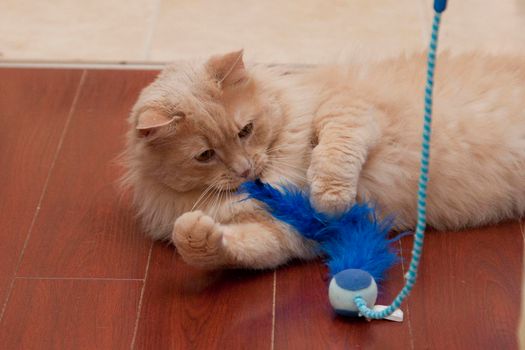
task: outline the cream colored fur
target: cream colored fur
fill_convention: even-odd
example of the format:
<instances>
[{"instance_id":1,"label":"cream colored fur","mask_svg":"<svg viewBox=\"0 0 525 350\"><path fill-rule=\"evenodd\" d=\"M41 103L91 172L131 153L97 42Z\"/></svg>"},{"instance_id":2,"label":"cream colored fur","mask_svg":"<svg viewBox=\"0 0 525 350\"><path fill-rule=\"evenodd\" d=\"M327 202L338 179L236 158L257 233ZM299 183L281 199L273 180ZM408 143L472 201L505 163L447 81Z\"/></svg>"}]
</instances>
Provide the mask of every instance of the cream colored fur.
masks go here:
<instances>
[{"instance_id":1,"label":"cream colored fur","mask_svg":"<svg viewBox=\"0 0 525 350\"><path fill-rule=\"evenodd\" d=\"M234 191L243 181L257 177L272 183L292 182L310 189L314 206L329 212L341 212L357 199L376 202L384 212L396 214L398 230L414 227L416 213L416 195L421 137L425 60L423 54L375 63L319 67L288 75L260 66L245 68L241 52L212 57L208 62L188 62L167 67L153 84L143 91L132 112L125 156L128 171L124 181L133 187L137 207L147 230L156 239L172 238L179 252L188 263L208 268L241 266L255 268L274 267L293 258L310 258L316 255L315 246L272 219L250 201L241 201ZM441 230L457 230L465 227L483 225L522 215L525 211L525 59L516 57L493 57L475 53L454 57L444 54L438 58L430 171L428 219L430 225ZM239 132L251 122L254 126L251 135L241 138ZM213 158L205 162L199 160L205 150L214 150Z\"/></svg>"}]
</instances>

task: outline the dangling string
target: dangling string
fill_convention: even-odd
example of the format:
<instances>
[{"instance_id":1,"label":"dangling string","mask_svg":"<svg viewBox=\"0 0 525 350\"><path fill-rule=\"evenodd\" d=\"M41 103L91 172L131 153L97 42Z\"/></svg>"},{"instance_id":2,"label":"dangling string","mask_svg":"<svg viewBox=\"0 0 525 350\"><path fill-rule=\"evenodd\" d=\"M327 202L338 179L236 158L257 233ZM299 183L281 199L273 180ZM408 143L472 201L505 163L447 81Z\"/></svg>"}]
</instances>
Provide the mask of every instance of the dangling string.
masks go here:
<instances>
[{"instance_id":1,"label":"dangling string","mask_svg":"<svg viewBox=\"0 0 525 350\"><path fill-rule=\"evenodd\" d=\"M434 77L436 55L441 16L441 14L446 8L447 0L434 0L434 7L435 12L432 27L431 38L429 48L427 66L427 75L426 79L424 116L422 144L420 172L418 190L417 215L417 223L412 252L412 257L406 277L405 285L390 305L381 311L375 311L369 308L363 298L359 296L354 297L354 301L360 312L364 317L375 319L382 319L392 314L403 302L412 290L417 278L417 274L423 248L424 237L426 226L426 207L430 145L432 113Z\"/></svg>"}]
</instances>

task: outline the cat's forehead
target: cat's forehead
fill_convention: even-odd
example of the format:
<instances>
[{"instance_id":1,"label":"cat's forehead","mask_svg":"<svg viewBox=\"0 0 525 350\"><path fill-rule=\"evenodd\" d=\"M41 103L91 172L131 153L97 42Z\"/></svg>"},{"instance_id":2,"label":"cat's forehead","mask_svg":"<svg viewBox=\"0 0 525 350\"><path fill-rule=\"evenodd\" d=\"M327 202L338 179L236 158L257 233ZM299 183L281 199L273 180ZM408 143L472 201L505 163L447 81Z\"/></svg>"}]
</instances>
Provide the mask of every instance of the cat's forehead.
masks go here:
<instances>
[{"instance_id":1,"label":"cat's forehead","mask_svg":"<svg viewBox=\"0 0 525 350\"><path fill-rule=\"evenodd\" d=\"M186 82L184 85L178 82L172 87L169 99L171 104L175 106L176 109L180 109L184 114L195 117L200 121L206 120L210 122L215 122L227 125L228 121L234 124L242 119L242 115L255 107L252 103L253 98L242 91L238 91L231 93L224 93L216 89L208 82Z\"/></svg>"},{"instance_id":2,"label":"cat's forehead","mask_svg":"<svg viewBox=\"0 0 525 350\"><path fill-rule=\"evenodd\" d=\"M205 113L197 114L193 115L194 121L202 136L213 140L217 143L223 143L229 139L233 138L238 132L240 122L239 113L227 110L219 105L217 106L209 106Z\"/></svg>"},{"instance_id":3,"label":"cat's forehead","mask_svg":"<svg viewBox=\"0 0 525 350\"><path fill-rule=\"evenodd\" d=\"M225 89L206 63L199 61L184 61L169 65L162 71L157 80L159 89L178 99L181 103L188 102L191 106L201 102L213 101L220 102L227 110L230 105L237 104L246 95L253 94L253 88L244 88ZM252 87L252 83L248 85Z\"/></svg>"},{"instance_id":4,"label":"cat's forehead","mask_svg":"<svg viewBox=\"0 0 525 350\"><path fill-rule=\"evenodd\" d=\"M247 122L249 114L241 109L235 110L228 110L218 103L210 103L200 106L200 108L189 113L185 119L188 128L184 130L186 142L194 142L194 145L198 144L198 147L212 147L217 148L233 146L237 145L238 137L238 133Z\"/></svg>"},{"instance_id":5,"label":"cat's forehead","mask_svg":"<svg viewBox=\"0 0 525 350\"><path fill-rule=\"evenodd\" d=\"M170 109L184 113L189 127L187 137L197 136L202 139L206 139L214 143L224 143L230 139L235 138L240 129L254 112L255 106L253 99L253 91L248 91L244 89L237 89L225 92L209 75L204 66L186 62L168 67L159 77L162 84L158 86L163 93L166 103L170 105Z\"/></svg>"}]
</instances>

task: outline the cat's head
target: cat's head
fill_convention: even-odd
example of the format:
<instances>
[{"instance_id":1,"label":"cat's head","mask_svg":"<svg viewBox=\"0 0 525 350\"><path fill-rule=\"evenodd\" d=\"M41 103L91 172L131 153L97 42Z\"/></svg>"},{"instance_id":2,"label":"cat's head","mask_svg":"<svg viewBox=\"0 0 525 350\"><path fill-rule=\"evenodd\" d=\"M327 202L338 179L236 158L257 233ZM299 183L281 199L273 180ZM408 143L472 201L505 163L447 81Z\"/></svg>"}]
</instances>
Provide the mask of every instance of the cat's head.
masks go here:
<instances>
[{"instance_id":1,"label":"cat's head","mask_svg":"<svg viewBox=\"0 0 525 350\"><path fill-rule=\"evenodd\" d=\"M267 153L283 123L282 113L276 96L247 70L243 61L242 50L219 56L214 56L203 63L184 62L167 67L152 84L143 91L132 113L131 120L133 130L130 135L139 159L144 174L178 191L182 192L210 186L220 190L233 191L244 181L260 176L267 164Z\"/></svg>"}]
</instances>

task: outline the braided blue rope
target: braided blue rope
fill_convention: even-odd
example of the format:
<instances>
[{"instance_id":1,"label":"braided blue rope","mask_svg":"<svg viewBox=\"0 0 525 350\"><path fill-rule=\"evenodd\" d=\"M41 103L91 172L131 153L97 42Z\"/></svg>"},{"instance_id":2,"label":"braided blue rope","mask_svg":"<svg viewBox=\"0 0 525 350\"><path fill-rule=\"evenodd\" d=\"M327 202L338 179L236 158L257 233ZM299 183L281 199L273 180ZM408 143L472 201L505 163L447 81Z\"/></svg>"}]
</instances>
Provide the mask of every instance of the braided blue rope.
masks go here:
<instances>
[{"instance_id":1,"label":"braided blue rope","mask_svg":"<svg viewBox=\"0 0 525 350\"><path fill-rule=\"evenodd\" d=\"M418 269L422 253L426 223L426 207L430 145L432 114L432 100L434 81L435 64L439 30L441 17L441 13L446 9L446 0L436 0L434 4L435 13L433 21L431 37L428 56L425 96L424 118L420 173L418 191L417 214L417 223L412 252L412 257L404 286L391 304L385 309L381 311L375 311L369 308L363 298L359 296L354 297L354 301L362 315L368 318L375 319L382 319L392 314L403 302L412 290L417 278Z\"/></svg>"}]
</instances>

